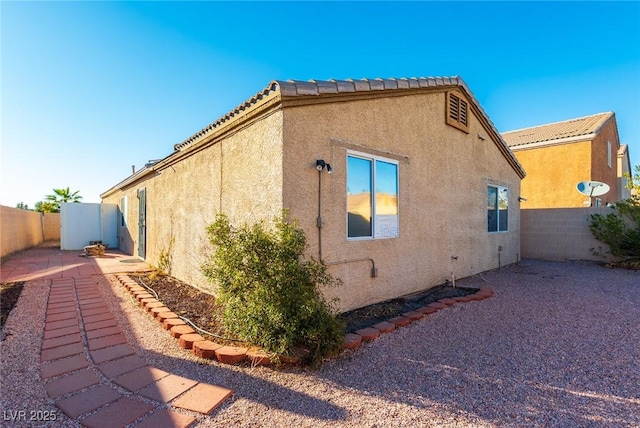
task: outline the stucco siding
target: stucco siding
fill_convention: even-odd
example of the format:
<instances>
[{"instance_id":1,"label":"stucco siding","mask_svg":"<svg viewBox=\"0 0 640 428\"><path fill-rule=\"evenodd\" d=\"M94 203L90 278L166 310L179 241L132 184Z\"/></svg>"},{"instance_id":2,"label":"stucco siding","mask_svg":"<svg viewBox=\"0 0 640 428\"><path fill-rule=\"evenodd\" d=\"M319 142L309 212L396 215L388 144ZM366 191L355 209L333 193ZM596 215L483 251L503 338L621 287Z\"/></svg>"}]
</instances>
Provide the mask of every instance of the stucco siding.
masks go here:
<instances>
[{"instance_id":1,"label":"stucco siding","mask_svg":"<svg viewBox=\"0 0 640 428\"><path fill-rule=\"evenodd\" d=\"M527 176L522 181L522 196L528 200L522 202L522 209L548 208L583 207L588 198L577 191L576 186L579 182L592 179L591 141L584 141L580 142L570 143L520 150L514 152L517 158L527 172Z\"/></svg>"},{"instance_id":2,"label":"stucco siding","mask_svg":"<svg viewBox=\"0 0 640 428\"><path fill-rule=\"evenodd\" d=\"M340 297L339 308L343 311L422 290L442 283L454 275L460 278L517 261L519 251L519 210L520 178L508 163L475 116L470 117L470 133L466 133L445 124L445 92L437 92L396 97L363 99L337 103L308 105L284 108L284 204L307 232L310 254L318 259L318 172L315 168L315 159L323 159L332 165L334 174L321 173L322 233L322 253L324 261L330 264L348 260L372 258L379 276L371 278L371 263L366 260L329 266L330 271L344 281L342 287L325 290L327 297ZM381 156L399 162L399 238L348 240L346 229L346 158L349 151ZM491 183L509 188L509 232L487 233L487 187Z\"/></svg>"},{"instance_id":3,"label":"stucco siding","mask_svg":"<svg viewBox=\"0 0 640 428\"><path fill-rule=\"evenodd\" d=\"M613 203L617 202L618 194L617 163L617 154L619 147L619 143L615 118L611 118L604 126L599 134L592 140L592 157L591 162L592 176L591 180L604 182L610 186L609 192L601 197L602 205L605 206L607 202ZM608 141L611 145L611 151L608 153L609 148Z\"/></svg>"},{"instance_id":4,"label":"stucco siding","mask_svg":"<svg viewBox=\"0 0 640 428\"><path fill-rule=\"evenodd\" d=\"M133 244L133 254L137 256L138 240L138 189L146 188L147 210L147 230L146 261L157 267L162 251L167 252L171 259L171 275L205 291L214 291L199 269L209 253L209 246L206 227L214 221L217 213L224 212L234 224L270 219L282 210L281 182L282 178L281 113L276 112L253 123L223 140L156 171L152 175L110 195L103 202L119 203L122 196L127 196L127 231Z\"/></svg>"}]
</instances>

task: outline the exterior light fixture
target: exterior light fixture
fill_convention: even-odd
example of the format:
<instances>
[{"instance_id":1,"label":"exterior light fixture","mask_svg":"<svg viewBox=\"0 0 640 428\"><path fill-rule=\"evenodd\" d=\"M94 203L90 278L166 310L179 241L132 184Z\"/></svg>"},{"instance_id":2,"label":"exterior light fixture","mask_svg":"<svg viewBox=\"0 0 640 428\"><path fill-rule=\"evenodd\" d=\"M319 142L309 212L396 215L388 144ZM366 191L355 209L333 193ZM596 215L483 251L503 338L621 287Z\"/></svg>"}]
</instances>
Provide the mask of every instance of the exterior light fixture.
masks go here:
<instances>
[{"instance_id":1,"label":"exterior light fixture","mask_svg":"<svg viewBox=\"0 0 640 428\"><path fill-rule=\"evenodd\" d=\"M331 165L325 162L324 160L320 159L318 160L316 160L316 167L318 171L321 171L326 167L328 173L331 174L333 171Z\"/></svg>"},{"instance_id":2,"label":"exterior light fixture","mask_svg":"<svg viewBox=\"0 0 640 428\"><path fill-rule=\"evenodd\" d=\"M527 201L527 199L521 196L519 196L518 199L519 202Z\"/></svg>"}]
</instances>

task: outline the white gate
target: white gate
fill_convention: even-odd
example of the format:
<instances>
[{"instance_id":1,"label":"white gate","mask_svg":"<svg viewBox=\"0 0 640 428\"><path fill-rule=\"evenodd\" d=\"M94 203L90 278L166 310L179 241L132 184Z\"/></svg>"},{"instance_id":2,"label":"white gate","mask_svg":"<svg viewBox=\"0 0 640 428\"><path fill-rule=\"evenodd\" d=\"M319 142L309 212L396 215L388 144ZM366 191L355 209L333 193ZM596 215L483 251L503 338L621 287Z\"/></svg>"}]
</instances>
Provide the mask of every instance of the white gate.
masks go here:
<instances>
[{"instance_id":1,"label":"white gate","mask_svg":"<svg viewBox=\"0 0 640 428\"><path fill-rule=\"evenodd\" d=\"M61 250L80 250L89 245L91 241L100 241L109 248L114 248L118 246L117 233L117 204L85 203L62 203L60 211L61 215Z\"/></svg>"}]
</instances>

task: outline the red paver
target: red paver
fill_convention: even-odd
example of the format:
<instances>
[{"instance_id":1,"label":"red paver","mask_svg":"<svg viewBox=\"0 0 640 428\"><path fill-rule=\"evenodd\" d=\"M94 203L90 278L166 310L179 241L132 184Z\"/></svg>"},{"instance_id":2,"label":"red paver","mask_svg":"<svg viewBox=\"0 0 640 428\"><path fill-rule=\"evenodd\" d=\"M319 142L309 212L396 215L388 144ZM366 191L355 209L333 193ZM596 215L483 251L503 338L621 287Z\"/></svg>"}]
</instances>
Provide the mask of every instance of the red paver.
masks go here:
<instances>
[{"instance_id":1,"label":"red paver","mask_svg":"<svg viewBox=\"0 0 640 428\"><path fill-rule=\"evenodd\" d=\"M186 325L186 323L182 320L178 318L168 318L170 319L165 319L163 323L163 327L165 330L169 330L173 327L180 325Z\"/></svg>"},{"instance_id":2,"label":"red paver","mask_svg":"<svg viewBox=\"0 0 640 428\"><path fill-rule=\"evenodd\" d=\"M74 392L99 383L99 379L93 371L94 370L88 369L62 377L47 383L45 386L48 396L53 399L60 397L69 393Z\"/></svg>"},{"instance_id":3,"label":"red paver","mask_svg":"<svg viewBox=\"0 0 640 428\"><path fill-rule=\"evenodd\" d=\"M223 346L211 341L206 340L201 342L194 342L192 350L195 355L202 358L211 359L215 358L215 350Z\"/></svg>"},{"instance_id":4,"label":"red paver","mask_svg":"<svg viewBox=\"0 0 640 428\"><path fill-rule=\"evenodd\" d=\"M115 427L123 427L128 425L137 419L154 409L152 405L133 399L124 396L117 401L99 410L95 413L81 421L82 424L91 428L102 428L106 426Z\"/></svg>"},{"instance_id":5,"label":"red paver","mask_svg":"<svg viewBox=\"0 0 640 428\"><path fill-rule=\"evenodd\" d=\"M99 297L95 298L85 299L79 300L79 305L82 306L95 303L103 303L104 301L102 297Z\"/></svg>"},{"instance_id":6,"label":"red paver","mask_svg":"<svg viewBox=\"0 0 640 428\"><path fill-rule=\"evenodd\" d=\"M156 319L160 322L165 323L163 322L169 319L179 319L178 315L173 312L169 311L170 312L161 312L156 315Z\"/></svg>"},{"instance_id":7,"label":"red paver","mask_svg":"<svg viewBox=\"0 0 640 428\"><path fill-rule=\"evenodd\" d=\"M241 362L245 360L246 356L247 348L231 346L224 346L215 350L216 357L220 362L228 364L233 364Z\"/></svg>"},{"instance_id":8,"label":"red paver","mask_svg":"<svg viewBox=\"0 0 640 428\"><path fill-rule=\"evenodd\" d=\"M83 292L78 292L77 295L78 296L78 300L82 301L92 299L102 298L102 294L99 292L87 292L81 293Z\"/></svg>"},{"instance_id":9,"label":"red paver","mask_svg":"<svg viewBox=\"0 0 640 428\"><path fill-rule=\"evenodd\" d=\"M110 309L105 305L103 305L98 307L92 308L85 308L81 309L81 313L83 317L91 316L94 315L98 315L106 313L110 313Z\"/></svg>"},{"instance_id":10,"label":"red paver","mask_svg":"<svg viewBox=\"0 0 640 428\"><path fill-rule=\"evenodd\" d=\"M134 293L135 297L138 302L141 302L142 300L152 298L150 299L155 299L155 297L151 294L147 292L142 292L144 293Z\"/></svg>"},{"instance_id":11,"label":"red paver","mask_svg":"<svg viewBox=\"0 0 640 428\"><path fill-rule=\"evenodd\" d=\"M105 348L90 352L91 357L96 364L120 358L121 357L131 355L135 353L135 352L131 346L127 344L121 344L119 345L113 346Z\"/></svg>"},{"instance_id":12,"label":"red paver","mask_svg":"<svg viewBox=\"0 0 640 428\"><path fill-rule=\"evenodd\" d=\"M135 355L131 355L119 359L113 360L103 364L99 365L98 368L103 374L105 376L110 379L133 370L147 365L146 361Z\"/></svg>"},{"instance_id":13,"label":"red paver","mask_svg":"<svg viewBox=\"0 0 640 428\"><path fill-rule=\"evenodd\" d=\"M44 350L74 343L81 343L81 337L79 333L74 334L66 335L44 340L42 345L42 349Z\"/></svg>"},{"instance_id":14,"label":"red paver","mask_svg":"<svg viewBox=\"0 0 640 428\"><path fill-rule=\"evenodd\" d=\"M204 384L200 383L175 400L172 404L173 406L205 414L209 414L235 392L233 390L218 386L209 384Z\"/></svg>"},{"instance_id":15,"label":"red paver","mask_svg":"<svg viewBox=\"0 0 640 428\"><path fill-rule=\"evenodd\" d=\"M181 325L176 325L170 328L170 332L171 336L175 338L179 338L184 334L191 334L195 333L195 330L191 327L185 324Z\"/></svg>"},{"instance_id":16,"label":"red paver","mask_svg":"<svg viewBox=\"0 0 640 428\"><path fill-rule=\"evenodd\" d=\"M64 313L68 313L70 312L76 314L76 310L75 305L72 306L56 308L48 308L46 312L47 316Z\"/></svg>"},{"instance_id":17,"label":"red paver","mask_svg":"<svg viewBox=\"0 0 640 428\"><path fill-rule=\"evenodd\" d=\"M489 296L484 295L486 294L480 294L476 293L468 296L473 300L478 301L479 301L484 299Z\"/></svg>"},{"instance_id":18,"label":"red paver","mask_svg":"<svg viewBox=\"0 0 640 428\"><path fill-rule=\"evenodd\" d=\"M396 328L395 324L385 321L381 322L373 325L372 328L374 328L378 330L382 333L388 333L392 331Z\"/></svg>"},{"instance_id":19,"label":"red paver","mask_svg":"<svg viewBox=\"0 0 640 428\"><path fill-rule=\"evenodd\" d=\"M140 306L145 307L146 307L147 304L154 303L159 303L159 301L154 297L149 297L147 298L139 299L138 302Z\"/></svg>"},{"instance_id":20,"label":"red paver","mask_svg":"<svg viewBox=\"0 0 640 428\"><path fill-rule=\"evenodd\" d=\"M398 327L403 327L408 325L411 323L411 319L407 317L402 316L398 316L390 319L387 321L394 324Z\"/></svg>"},{"instance_id":21,"label":"red paver","mask_svg":"<svg viewBox=\"0 0 640 428\"><path fill-rule=\"evenodd\" d=\"M48 323L65 320L71 319L75 319L77 318L77 314L74 309L74 311L71 311L53 314L47 314L45 322Z\"/></svg>"},{"instance_id":22,"label":"red paver","mask_svg":"<svg viewBox=\"0 0 640 428\"><path fill-rule=\"evenodd\" d=\"M151 312L152 309L157 308L165 307L164 303L163 303L159 301L154 301L156 302L147 303L144 305L147 312Z\"/></svg>"},{"instance_id":23,"label":"red paver","mask_svg":"<svg viewBox=\"0 0 640 428\"><path fill-rule=\"evenodd\" d=\"M147 386L138 392L142 396L158 401L167 403L194 386L199 382L176 375L171 374Z\"/></svg>"},{"instance_id":24,"label":"red paver","mask_svg":"<svg viewBox=\"0 0 640 428\"><path fill-rule=\"evenodd\" d=\"M166 312L171 312L171 311L168 307L164 306L160 306L162 307L155 307L153 308L149 311L154 318L156 318L157 317L159 313Z\"/></svg>"},{"instance_id":25,"label":"red paver","mask_svg":"<svg viewBox=\"0 0 640 428\"><path fill-rule=\"evenodd\" d=\"M82 305L81 310L86 310L103 307L105 306L104 301L100 301L102 302L97 302L89 304Z\"/></svg>"},{"instance_id":26,"label":"red paver","mask_svg":"<svg viewBox=\"0 0 640 428\"><path fill-rule=\"evenodd\" d=\"M89 331L108 327L112 327L117 326L117 322L114 317L111 319L97 322L89 323L85 323L84 326L85 331Z\"/></svg>"},{"instance_id":27,"label":"red paver","mask_svg":"<svg viewBox=\"0 0 640 428\"><path fill-rule=\"evenodd\" d=\"M66 415L72 418L75 418L92 411L106 404L114 401L122 397L116 390L104 385L99 385L84 392L56 402L56 406L62 410Z\"/></svg>"},{"instance_id":28,"label":"red paver","mask_svg":"<svg viewBox=\"0 0 640 428\"><path fill-rule=\"evenodd\" d=\"M113 316L110 312L106 312L108 313L103 313L95 315L85 316L83 316L83 320L85 324L89 324L94 323L101 321L107 321L115 318Z\"/></svg>"},{"instance_id":29,"label":"red paver","mask_svg":"<svg viewBox=\"0 0 640 428\"><path fill-rule=\"evenodd\" d=\"M198 334L194 333L190 333L188 334L182 334L179 339L179 346L184 349L192 349L193 345L195 342L204 341L205 339L201 336Z\"/></svg>"},{"instance_id":30,"label":"red paver","mask_svg":"<svg viewBox=\"0 0 640 428\"><path fill-rule=\"evenodd\" d=\"M72 344L62 345L54 348L46 349L41 351L41 362L48 361L56 360L62 358L82 353L84 349L82 343L70 343Z\"/></svg>"},{"instance_id":31,"label":"red paver","mask_svg":"<svg viewBox=\"0 0 640 428\"><path fill-rule=\"evenodd\" d=\"M473 299L469 296L458 296L453 298L453 300L455 300L458 302L469 302Z\"/></svg>"},{"instance_id":32,"label":"red paver","mask_svg":"<svg viewBox=\"0 0 640 428\"><path fill-rule=\"evenodd\" d=\"M57 329L46 331L45 331L44 335L44 339L49 339L67 335L80 332L79 326L77 324L73 326Z\"/></svg>"},{"instance_id":33,"label":"red paver","mask_svg":"<svg viewBox=\"0 0 640 428\"><path fill-rule=\"evenodd\" d=\"M351 333L347 333L344 338L343 343L343 347L349 349L354 349L360 347L362 343L362 336L355 334Z\"/></svg>"},{"instance_id":34,"label":"red paver","mask_svg":"<svg viewBox=\"0 0 640 428\"><path fill-rule=\"evenodd\" d=\"M362 337L362 340L366 341L370 341L375 339L380 336L380 332L377 328L368 327L366 328L360 329L355 331L354 333Z\"/></svg>"},{"instance_id":35,"label":"red paver","mask_svg":"<svg viewBox=\"0 0 640 428\"><path fill-rule=\"evenodd\" d=\"M271 358L269 354L260 348L255 347L249 349L246 354L246 358L251 364L255 366L260 365L266 366L271 364Z\"/></svg>"},{"instance_id":36,"label":"red paver","mask_svg":"<svg viewBox=\"0 0 640 428\"><path fill-rule=\"evenodd\" d=\"M130 391L134 392L148 385L169 375L169 373L151 366L144 366L116 377L113 381L117 384Z\"/></svg>"},{"instance_id":37,"label":"red paver","mask_svg":"<svg viewBox=\"0 0 640 428\"><path fill-rule=\"evenodd\" d=\"M75 310L76 304L73 300L73 302L53 303L48 303L47 308L48 310L52 309L69 308L74 308Z\"/></svg>"},{"instance_id":38,"label":"red paver","mask_svg":"<svg viewBox=\"0 0 640 428\"><path fill-rule=\"evenodd\" d=\"M423 318L424 316L424 314L418 311L410 311L403 314L402 315L406 317L411 319L413 321L419 320Z\"/></svg>"},{"instance_id":39,"label":"red paver","mask_svg":"<svg viewBox=\"0 0 640 428\"><path fill-rule=\"evenodd\" d=\"M446 304L438 302L428 303L427 307L431 307L438 310L446 308L447 306Z\"/></svg>"},{"instance_id":40,"label":"red paver","mask_svg":"<svg viewBox=\"0 0 640 428\"><path fill-rule=\"evenodd\" d=\"M155 428L162 427L183 428L187 428L195 422L195 418L191 416L182 414L172 410L165 409L161 409L145 419L134 427L137 428Z\"/></svg>"},{"instance_id":41,"label":"red paver","mask_svg":"<svg viewBox=\"0 0 640 428\"><path fill-rule=\"evenodd\" d=\"M88 340L88 346L90 351L96 350L116 345L128 343L126 337L121 333L118 334L114 335L105 336L98 338Z\"/></svg>"},{"instance_id":42,"label":"red paver","mask_svg":"<svg viewBox=\"0 0 640 428\"><path fill-rule=\"evenodd\" d=\"M115 326L116 327L110 327L88 331L85 333L88 340L106 336L113 335L120 333L121 333L121 329L119 327Z\"/></svg>"},{"instance_id":43,"label":"red paver","mask_svg":"<svg viewBox=\"0 0 640 428\"><path fill-rule=\"evenodd\" d=\"M457 302L456 300L449 298L445 298L438 300L438 302L446 304L447 306L451 306L456 304Z\"/></svg>"},{"instance_id":44,"label":"red paver","mask_svg":"<svg viewBox=\"0 0 640 428\"><path fill-rule=\"evenodd\" d=\"M73 319L68 319L60 321L46 322L45 325L45 331L53 330L68 327L77 326L78 322L78 321L75 316Z\"/></svg>"},{"instance_id":45,"label":"red paver","mask_svg":"<svg viewBox=\"0 0 640 428\"><path fill-rule=\"evenodd\" d=\"M72 303L75 305L75 296L65 297L67 296L63 296L59 297L51 297L48 302L49 305L53 304L53 305L57 304Z\"/></svg>"},{"instance_id":46,"label":"red paver","mask_svg":"<svg viewBox=\"0 0 640 428\"><path fill-rule=\"evenodd\" d=\"M41 373L43 378L47 378L52 377L69 372L88 367L88 362L83 354L79 354L71 357L50 362L50 363L41 365Z\"/></svg>"},{"instance_id":47,"label":"red paver","mask_svg":"<svg viewBox=\"0 0 640 428\"><path fill-rule=\"evenodd\" d=\"M415 310L422 313L425 315L428 315L437 312L437 309L425 306L422 307Z\"/></svg>"}]
</instances>

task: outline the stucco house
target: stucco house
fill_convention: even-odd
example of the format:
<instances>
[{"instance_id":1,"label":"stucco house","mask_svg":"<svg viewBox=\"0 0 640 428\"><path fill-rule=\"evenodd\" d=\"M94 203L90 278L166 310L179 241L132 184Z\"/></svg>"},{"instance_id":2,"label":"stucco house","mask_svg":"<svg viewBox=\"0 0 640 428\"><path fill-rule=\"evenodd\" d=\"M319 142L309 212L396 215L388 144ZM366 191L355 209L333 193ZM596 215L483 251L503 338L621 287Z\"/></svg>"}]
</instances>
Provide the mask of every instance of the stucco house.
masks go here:
<instances>
[{"instance_id":1,"label":"stucco house","mask_svg":"<svg viewBox=\"0 0 640 428\"><path fill-rule=\"evenodd\" d=\"M622 173L618 168L618 155L621 148L615 115L612 111L503 133L502 136L527 172L527 177L522 182L521 194L526 199L520 206L524 209L585 207L603 205L623 199L620 187ZM610 188L609 193L592 199L578 192L576 186L581 181L597 181L606 183Z\"/></svg>"},{"instance_id":2,"label":"stucco house","mask_svg":"<svg viewBox=\"0 0 640 428\"><path fill-rule=\"evenodd\" d=\"M307 233L309 255L322 260L344 285L324 291L327 298L339 297L339 309L344 311L430 288L454 277L461 278L518 261L520 249L520 182L525 172L463 80L458 78L419 78L310 81L275 81L232 111L174 147L174 151L164 159L151 163L102 194L103 202L120 205L119 239L121 249L155 264L161 252L171 253L171 275L204 290L215 291L199 270L209 250L205 228L222 211L236 224L274 218L285 207Z\"/></svg>"},{"instance_id":3,"label":"stucco house","mask_svg":"<svg viewBox=\"0 0 640 428\"><path fill-rule=\"evenodd\" d=\"M617 165L618 187L618 200L629 199L632 195L631 189L629 188L630 180L632 177L634 172L631 165L628 145L622 144L617 153Z\"/></svg>"}]
</instances>

